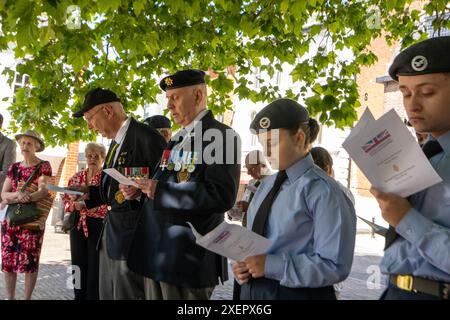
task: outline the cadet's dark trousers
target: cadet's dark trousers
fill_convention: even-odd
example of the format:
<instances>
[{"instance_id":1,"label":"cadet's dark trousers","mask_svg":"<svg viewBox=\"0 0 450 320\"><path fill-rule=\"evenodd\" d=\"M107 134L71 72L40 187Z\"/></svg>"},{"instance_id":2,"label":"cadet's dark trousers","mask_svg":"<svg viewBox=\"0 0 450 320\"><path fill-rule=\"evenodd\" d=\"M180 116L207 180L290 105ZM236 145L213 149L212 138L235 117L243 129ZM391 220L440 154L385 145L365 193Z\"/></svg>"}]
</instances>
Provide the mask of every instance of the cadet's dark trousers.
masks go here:
<instances>
[{"instance_id":1,"label":"cadet's dark trousers","mask_svg":"<svg viewBox=\"0 0 450 320\"><path fill-rule=\"evenodd\" d=\"M252 279L247 283L242 285L240 299L243 300L336 300L336 297L333 286L318 288L291 288L280 285L278 281L265 278L260 278L256 279Z\"/></svg>"},{"instance_id":2,"label":"cadet's dark trousers","mask_svg":"<svg viewBox=\"0 0 450 320\"><path fill-rule=\"evenodd\" d=\"M70 231L70 241L72 265L77 265L80 269L80 287L75 286L74 290L75 296L75 300L99 300L99 254L96 248L103 224L103 219L88 217L86 221L88 230L88 236L86 239L82 226L78 230L77 226Z\"/></svg>"},{"instance_id":3,"label":"cadet's dark trousers","mask_svg":"<svg viewBox=\"0 0 450 320\"><path fill-rule=\"evenodd\" d=\"M381 294L380 300L439 300L439 298L432 295L421 293L416 293L403 290L396 287L392 285L389 285L382 295Z\"/></svg>"},{"instance_id":4,"label":"cadet's dark trousers","mask_svg":"<svg viewBox=\"0 0 450 320\"><path fill-rule=\"evenodd\" d=\"M233 295L232 300L240 300L241 287L239 283L235 280L234 279L233 288Z\"/></svg>"}]
</instances>

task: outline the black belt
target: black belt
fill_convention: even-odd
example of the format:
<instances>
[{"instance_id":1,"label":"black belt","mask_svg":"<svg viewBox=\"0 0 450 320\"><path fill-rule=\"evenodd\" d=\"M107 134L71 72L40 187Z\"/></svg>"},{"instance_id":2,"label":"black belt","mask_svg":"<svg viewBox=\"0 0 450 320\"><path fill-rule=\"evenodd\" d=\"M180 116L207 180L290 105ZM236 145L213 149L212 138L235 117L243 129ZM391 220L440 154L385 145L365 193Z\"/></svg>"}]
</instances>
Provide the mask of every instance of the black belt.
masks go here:
<instances>
[{"instance_id":1,"label":"black belt","mask_svg":"<svg viewBox=\"0 0 450 320\"><path fill-rule=\"evenodd\" d=\"M409 275L390 275L389 279L391 284L403 290L416 293L418 292L428 294L443 299L448 300L450 295L450 283L448 283L426 279Z\"/></svg>"}]
</instances>

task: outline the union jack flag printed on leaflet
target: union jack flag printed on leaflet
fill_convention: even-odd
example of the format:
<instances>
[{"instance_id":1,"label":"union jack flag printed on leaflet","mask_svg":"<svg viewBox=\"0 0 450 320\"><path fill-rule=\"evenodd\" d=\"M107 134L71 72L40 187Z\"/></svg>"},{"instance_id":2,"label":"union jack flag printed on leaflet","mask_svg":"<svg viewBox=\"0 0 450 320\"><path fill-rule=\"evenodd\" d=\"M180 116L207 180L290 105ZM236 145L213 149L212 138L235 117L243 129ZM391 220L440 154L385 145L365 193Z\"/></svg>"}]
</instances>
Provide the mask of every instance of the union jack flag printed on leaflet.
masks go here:
<instances>
[{"instance_id":1,"label":"union jack flag printed on leaflet","mask_svg":"<svg viewBox=\"0 0 450 320\"><path fill-rule=\"evenodd\" d=\"M391 136L389 132L386 129L384 130L372 139L367 142L362 148L365 152L366 153L370 152L372 150L386 140Z\"/></svg>"}]
</instances>

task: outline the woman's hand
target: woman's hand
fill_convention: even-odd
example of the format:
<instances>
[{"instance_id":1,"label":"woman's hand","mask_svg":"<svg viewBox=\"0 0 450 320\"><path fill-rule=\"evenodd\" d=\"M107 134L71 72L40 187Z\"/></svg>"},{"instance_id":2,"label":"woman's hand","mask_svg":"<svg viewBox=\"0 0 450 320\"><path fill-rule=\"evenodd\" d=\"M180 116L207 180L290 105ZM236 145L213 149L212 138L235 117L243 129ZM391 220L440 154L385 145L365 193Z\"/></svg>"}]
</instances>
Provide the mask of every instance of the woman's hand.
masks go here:
<instances>
[{"instance_id":1,"label":"woman's hand","mask_svg":"<svg viewBox=\"0 0 450 320\"><path fill-rule=\"evenodd\" d=\"M233 262L232 269L236 279L238 280L239 284L243 284L248 282L251 277L251 275L249 272L245 262Z\"/></svg>"},{"instance_id":2,"label":"woman's hand","mask_svg":"<svg viewBox=\"0 0 450 320\"><path fill-rule=\"evenodd\" d=\"M265 264L266 256L264 253L263 255L259 255L248 257L244 260L246 267L253 278L257 278L264 277L265 275Z\"/></svg>"},{"instance_id":3,"label":"woman's hand","mask_svg":"<svg viewBox=\"0 0 450 320\"><path fill-rule=\"evenodd\" d=\"M21 203L29 203L31 201L31 197L29 193L28 192L24 192L18 191L16 197L18 202Z\"/></svg>"},{"instance_id":4,"label":"woman's hand","mask_svg":"<svg viewBox=\"0 0 450 320\"><path fill-rule=\"evenodd\" d=\"M89 187L85 185L71 185L73 186L68 186L66 189L74 191L82 192L85 194L81 195L69 195L69 199L72 201L78 201L85 200L89 199Z\"/></svg>"},{"instance_id":5,"label":"woman's hand","mask_svg":"<svg viewBox=\"0 0 450 320\"><path fill-rule=\"evenodd\" d=\"M76 201L78 202L74 202L74 207L77 211L81 211L82 209L86 207L85 203L81 201Z\"/></svg>"}]
</instances>

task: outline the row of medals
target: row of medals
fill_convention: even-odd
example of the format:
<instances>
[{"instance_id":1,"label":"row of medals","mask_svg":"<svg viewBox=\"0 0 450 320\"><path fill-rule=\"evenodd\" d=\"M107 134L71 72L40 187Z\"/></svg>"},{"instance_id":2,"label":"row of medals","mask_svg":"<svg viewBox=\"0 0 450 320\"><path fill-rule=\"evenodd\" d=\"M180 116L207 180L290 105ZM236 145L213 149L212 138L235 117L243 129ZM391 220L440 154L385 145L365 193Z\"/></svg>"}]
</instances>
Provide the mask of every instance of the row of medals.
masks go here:
<instances>
[{"instance_id":1,"label":"row of medals","mask_svg":"<svg viewBox=\"0 0 450 320\"><path fill-rule=\"evenodd\" d=\"M161 170L163 170L163 172L166 167L168 171L173 171L173 170L177 172L177 176L178 182L186 182L190 179L190 174L194 172L195 170L196 153L194 152L189 152L189 157L188 155L187 159L191 159L186 163L181 161L171 162L172 160L169 156L169 163L167 164L166 165L167 159L162 158L162 163L160 166Z\"/></svg>"}]
</instances>

